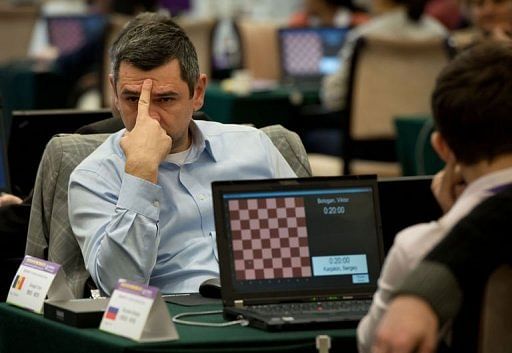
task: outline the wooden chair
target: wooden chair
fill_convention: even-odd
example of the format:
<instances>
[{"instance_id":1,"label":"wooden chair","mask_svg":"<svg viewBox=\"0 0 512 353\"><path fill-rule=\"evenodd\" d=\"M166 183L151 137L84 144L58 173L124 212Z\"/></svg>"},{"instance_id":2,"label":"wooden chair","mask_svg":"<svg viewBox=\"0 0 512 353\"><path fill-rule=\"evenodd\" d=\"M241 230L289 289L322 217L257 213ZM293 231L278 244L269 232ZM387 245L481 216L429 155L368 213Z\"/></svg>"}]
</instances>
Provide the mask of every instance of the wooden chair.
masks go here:
<instances>
[{"instance_id":1,"label":"wooden chair","mask_svg":"<svg viewBox=\"0 0 512 353\"><path fill-rule=\"evenodd\" d=\"M342 157L344 161L343 174L350 174L352 159L388 161L396 164L394 117L402 116L430 115L430 97L437 76L449 59L447 41L441 38L429 40L398 40L373 37L362 37L356 43L350 69L347 108L341 125L343 136Z\"/></svg>"},{"instance_id":2,"label":"wooden chair","mask_svg":"<svg viewBox=\"0 0 512 353\"><path fill-rule=\"evenodd\" d=\"M111 72L111 65L109 53L111 47L118 34L131 17L124 15L115 14L110 16L105 31L105 41L103 57L103 62L101 66L101 75L102 82L100 86L101 88L102 106L106 108L112 107L112 94L110 84L108 77Z\"/></svg>"},{"instance_id":3,"label":"wooden chair","mask_svg":"<svg viewBox=\"0 0 512 353\"><path fill-rule=\"evenodd\" d=\"M214 20L209 18L203 19L194 19L194 20L182 18L176 18L176 23L181 26L195 47L197 53L199 64L200 72L210 76L211 68L211 35L215 22Z\"/></svg>"},{"instance_id":4,"label":"wooden chair","mask_svg":"<svg viewBox=\"0 0 512 353\"><path fill-rule=\"evenodd\" d=\"M483 307L480 323L479 353L497 353L512 352L512 307L511 303L512 293L512 266L505 265L498 268L491 276L488 281L484 298Z\"/></svg>"},{"instance_id":5,"label":"wooden chair","mask_svg":"<svg viewBox=\"0 0 512 353\"><path fill-rule=\"evenodd\" d=\"M272 22L267 22L244 20L237 23L240 30L242 45L244 68L248 70L253 78L262 79L279 80L281 76L279 60L278 40L277 33L278 25Z\"/></svg>"},{"instance_id":6,"label":"wooden chair","mask_svg":"<svg viewBox=\"0 0 512 353\"><path fill-rule=\"evenodd\" d=\"M6 4L0 4L0 63L8 62L13 60L27 57L29 47L33 30L39 15L39 8L35 6L14 6Z\"/></svg>"}]
</instances>

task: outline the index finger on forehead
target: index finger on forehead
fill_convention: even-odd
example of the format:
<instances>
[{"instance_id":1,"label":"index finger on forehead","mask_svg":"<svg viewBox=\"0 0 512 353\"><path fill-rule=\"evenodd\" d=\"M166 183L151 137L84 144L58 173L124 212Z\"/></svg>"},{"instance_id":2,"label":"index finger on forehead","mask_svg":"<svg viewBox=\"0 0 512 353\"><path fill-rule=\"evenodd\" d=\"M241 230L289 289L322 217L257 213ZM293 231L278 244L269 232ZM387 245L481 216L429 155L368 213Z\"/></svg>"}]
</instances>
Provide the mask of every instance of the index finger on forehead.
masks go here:
<instances>
[{"instance_id":1,"label":"index finger on forehead","mask_svg":"<svg viewBox=\"0 0 512 353\"><path fill-rule=\"evenodd\" d=\"M148 112L150 103L152 85L152 81L151 79L147 79L145 80L144 80L138 102L138 111L141 112L141 111Z\"/></svg>"}]
</instances>

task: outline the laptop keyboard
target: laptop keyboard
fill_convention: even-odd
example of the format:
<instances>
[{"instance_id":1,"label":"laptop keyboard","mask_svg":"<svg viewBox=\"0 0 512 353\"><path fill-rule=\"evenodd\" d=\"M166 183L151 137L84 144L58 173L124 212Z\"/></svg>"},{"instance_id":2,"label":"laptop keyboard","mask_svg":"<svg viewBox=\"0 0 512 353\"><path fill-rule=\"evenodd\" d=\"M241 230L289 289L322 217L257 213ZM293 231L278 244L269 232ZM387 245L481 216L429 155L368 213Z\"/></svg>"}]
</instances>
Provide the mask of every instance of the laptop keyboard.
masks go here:
<instances>
[{"instance_id":1,"label":"laptop keyboard","mask_svg":"<svg viewBox=\"0 0 512 353\"><path fill-rule=\"evenodd\" d=\"M366 313L370 306L372 300L347 300L343 301L314 302L302 303L286 303L262 305L252 305L249 309L256 312L264 314L283 315L288 315L293 316L303 314L319 314L324 313L328 314L339 313L350 313L359 312Z\"/></svg>"}]
</instances>

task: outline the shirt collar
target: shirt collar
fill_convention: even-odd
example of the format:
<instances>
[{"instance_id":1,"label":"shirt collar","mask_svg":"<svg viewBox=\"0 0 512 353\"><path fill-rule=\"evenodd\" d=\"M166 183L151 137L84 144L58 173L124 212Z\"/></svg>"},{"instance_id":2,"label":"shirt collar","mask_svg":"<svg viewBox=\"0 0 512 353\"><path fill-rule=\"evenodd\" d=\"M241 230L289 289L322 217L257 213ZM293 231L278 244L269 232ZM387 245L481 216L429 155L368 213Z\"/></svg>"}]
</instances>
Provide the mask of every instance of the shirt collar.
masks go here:
<instances>
[{"instance_id":1,"label":"shirt collar","mask_svg":"<svg viewBox=\"0 0 512 353\"><path fill-rule=\"evenodd\" d=\"M196 161L205 149L215 162L219 162L221 154L218 148L217 148L215 140L212 137L205 133L205 128L198 124L193 120L192 120L189 127L191 133L192 139L192 151L187 158L186 163L190 163Z\"/></svg>"},{"instance_id":2,"label":"shirt collar","mask_svg":"<svg viewBox=\"0 0 512 353\"><path fill-rule=\"evenodd\" d=\"M485 190L490 193L494 193L491 190L502 185L509 184L512 180L512 167L509 168L507 168L492 172L482 176L471 183L468 186L464 191L463 194L471 194L478 191Z\"/></svg>"}]
</instances>

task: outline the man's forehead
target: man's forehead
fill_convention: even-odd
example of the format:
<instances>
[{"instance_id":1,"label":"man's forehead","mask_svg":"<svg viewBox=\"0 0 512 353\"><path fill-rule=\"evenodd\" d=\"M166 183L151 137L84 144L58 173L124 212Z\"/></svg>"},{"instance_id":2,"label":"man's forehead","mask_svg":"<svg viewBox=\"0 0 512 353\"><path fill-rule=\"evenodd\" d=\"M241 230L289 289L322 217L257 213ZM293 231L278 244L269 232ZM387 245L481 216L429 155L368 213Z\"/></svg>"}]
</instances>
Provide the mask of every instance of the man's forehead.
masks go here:
<instances>
[{"instance_id":1,"label":"man's forehead","mask_svg":"<svg viewBox=\"0 0 512 353\"><path fill-rule=\"evenodd\" d=\"M172 93L176 91L173 89L173 85L167 84L159 84L153 80L153 84L151 92L153 94L155 94ZM121 93L135 93L140 94L140 93L142 89L142 85L144 81L142 80L141 82L135 83L131 83L121 84Z\"/></svg>"},{"instance_id":2,"label":"man's forehead","mask_svg":"<svg viewBox=\"0 0 512 353\"><path fill-rule=\"evenodd\" d=\"M173 59L161 65L150 69L143 69L129 62L125 61L121 62L118 70L118 74L120 78L125 76L129 77L134 76L163 76L181 78L181 68L178 59Z\"/></svg>"},{"instance_id":3,"label":"man's forehead","mask_svg":"<svg viewBox=\"0 0 512 353\"><path fill-rule=\"evenodd\" d=\"M182 79L180 75L179 64L177 60L173 60L159 67L147 71L140 69L129 63L125 62L121 63L119 71L118 86L121 91L126 91L140 92L145 79L151 79L153 82L152 92L155 93L167 92L170 90L178 90L178 86L187 84Z\"/></svg>"}]
</instances>

